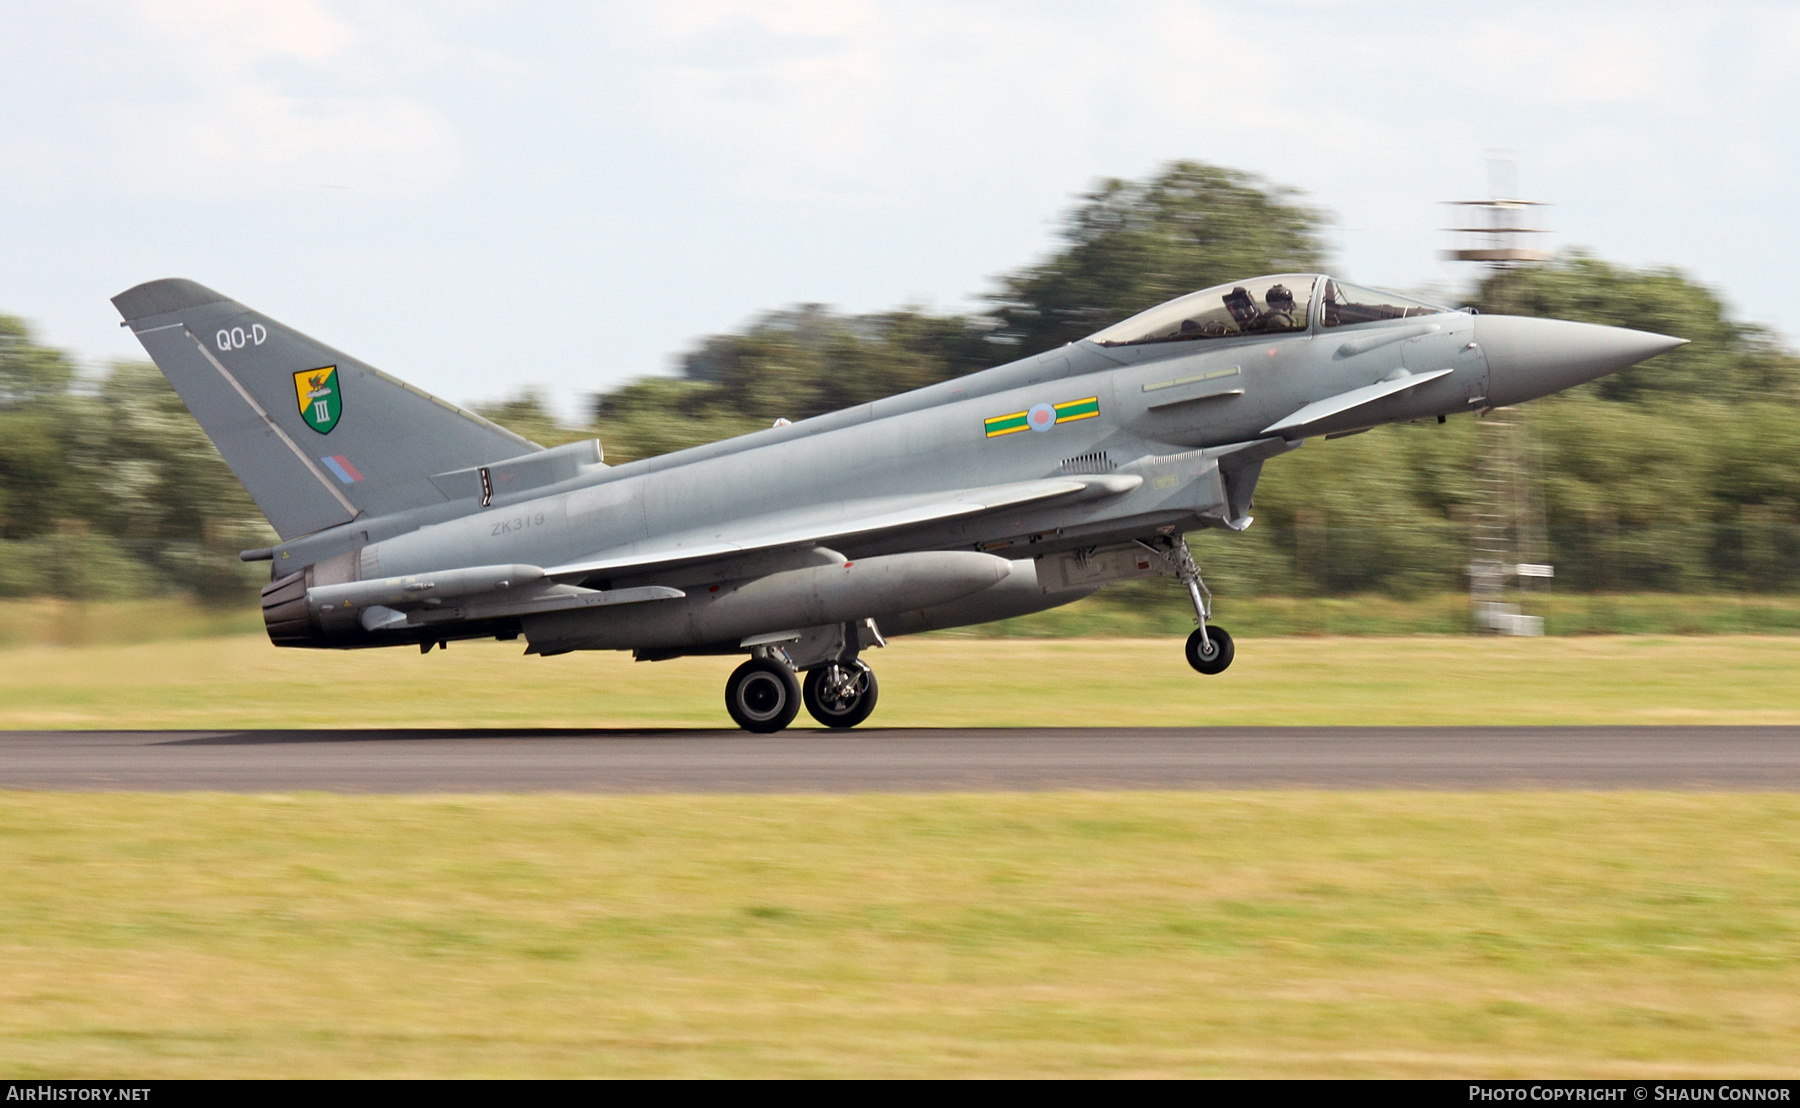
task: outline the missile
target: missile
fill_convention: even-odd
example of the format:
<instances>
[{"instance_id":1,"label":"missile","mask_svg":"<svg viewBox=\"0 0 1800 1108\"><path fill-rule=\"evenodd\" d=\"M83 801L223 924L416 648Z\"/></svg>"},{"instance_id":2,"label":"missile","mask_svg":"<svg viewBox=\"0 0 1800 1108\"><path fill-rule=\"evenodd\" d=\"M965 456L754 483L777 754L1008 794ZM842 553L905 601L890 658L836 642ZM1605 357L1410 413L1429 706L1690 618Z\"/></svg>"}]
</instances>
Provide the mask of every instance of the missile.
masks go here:
<instances>
[{"instance_id":1,"label":"missile","mask_svg":"<svg viewBox=\"0 0 1800 1108\"><path fill-rule=\"evenodd\" d=\"M931 551L874 557L773 573L761 577L694 590L683 600L619 608L564 612L526 617L522 625L532 653L556 653L572 649L619 649L738 641L750 635L856 620L941 604L987 589L1005 579L1013 566L1006 558L970 551Z\"/></svg>"}]
</instances>

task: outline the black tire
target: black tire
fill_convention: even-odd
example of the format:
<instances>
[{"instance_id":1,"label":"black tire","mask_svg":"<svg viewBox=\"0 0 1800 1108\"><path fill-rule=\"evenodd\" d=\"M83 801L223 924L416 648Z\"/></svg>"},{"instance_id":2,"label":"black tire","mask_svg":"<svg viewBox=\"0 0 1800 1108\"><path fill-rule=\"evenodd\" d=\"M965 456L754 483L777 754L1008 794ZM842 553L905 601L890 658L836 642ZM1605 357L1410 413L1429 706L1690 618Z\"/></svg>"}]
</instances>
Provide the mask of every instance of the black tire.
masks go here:
<instances>
[{"instance_id":1,"label":"black tire","mask_svg":"<svg viewBox=\"0 0 1800 1108\"><path fill-rule=\"evenodd\" d=\"M835 662L807 671L803 685L805 706L810 715L818 722L830 728L850 728L866 720L875 708L878 697L878 683L868 664L858 660L844 666ZM843 690L831 688L838 671L848 668L854 675L854 683L848 696Z\"/></svg>"},{"instance_id":2,"label":"black tire","mask_svg":"<svg viewBox=\"0 0 1800 1108\"><path fill-rule=\"evenodd\" d=\"M796 717L801 705L799 682L791 669L781 663L767 659L751 659L731 673L726 686L726 706L731 718L743 729L757 733L775 733L789 726Z\"/></svg>"},{"instance_id":3,"label":"black tire","mask_svg":"<svg viewBox=\"0 0 1800 1108\"><path fill-rule=\"evenodd\" d=\"M1229 667L1234 657L1234 645L1230 635L1220 627L1210 624L1205 628L1206 638L1203 642L1201 629L1197 628L1188 638L1185 651L1188 662L1199 673L1210 675L1219 674Z\"/></svg>"}]
</instances>

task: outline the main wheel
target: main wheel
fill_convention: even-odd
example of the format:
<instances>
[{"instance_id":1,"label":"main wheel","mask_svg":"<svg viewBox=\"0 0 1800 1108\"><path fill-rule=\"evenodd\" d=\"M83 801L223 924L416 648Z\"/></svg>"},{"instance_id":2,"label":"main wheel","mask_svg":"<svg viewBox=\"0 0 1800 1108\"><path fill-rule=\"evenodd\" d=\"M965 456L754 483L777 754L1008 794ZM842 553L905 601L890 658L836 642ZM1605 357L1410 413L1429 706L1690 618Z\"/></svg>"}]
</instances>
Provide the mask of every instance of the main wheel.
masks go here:
<instances>
[{"instance_id":1,"label":"main wheel","mask_svg":"<svg viewBox=\"0 0 1800 1108\"><path fill-rule=\"evenodd\" d=\"M866 720L874 709L878 696L878 682L867 663L857 660L846 664L832 663L807 671L803 685L805 706L812 717L820 723L830 728L850 728Z\"/></svg>"},{"instance_id":2,"label":"main wheel","mask_svg":"<svg viewBox=\"0 0 1800 1108\"><path fill-rule=\"evenodd\" d=\"M733 672L726 685L726 706L731 717L741 728L758 733L774 733L786 728L797 716L801 701L799 683L792 670L777 661L758 658L746 662Z\"/></svg>"},{"instance_id":3,"label":"main wheel","mask_svg":"<svg viewBox=\"0 0 1800 1108\"><path fill-rule=\"evenodd\" d=\"M1208 675L1215 675L1227 669L1234 658L1234 646L1230 635L1220 627L1208 624L1205 630L1205 639L1199 627L1189 636L1186 645L1186 656L1189 663L1196 671Z\"/></svg>"}]
</instances>

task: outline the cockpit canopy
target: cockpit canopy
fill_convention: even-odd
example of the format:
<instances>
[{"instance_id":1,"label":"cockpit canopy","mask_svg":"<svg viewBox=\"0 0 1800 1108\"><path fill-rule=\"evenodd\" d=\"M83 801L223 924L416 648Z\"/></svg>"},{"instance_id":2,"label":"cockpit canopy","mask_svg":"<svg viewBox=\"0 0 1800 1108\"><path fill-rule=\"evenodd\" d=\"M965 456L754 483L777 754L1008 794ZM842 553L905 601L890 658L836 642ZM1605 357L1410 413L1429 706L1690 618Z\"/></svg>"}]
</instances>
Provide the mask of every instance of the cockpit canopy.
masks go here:
<instances>
[{"instance_id":1,"label":"cockpit canopy","mask_svg":"<svg viewBox=\"0 0 1800 1108\"><path fill-rule=\"evenodd\" d=\"M1398 294L1351 285L1326 277L1321 298L1320 325L1329 328L1385 320L1442 313L1452 310Z\"/></svg>"},{"instance_id":2,"label":"cockpit canopy","mask_svg":"<svg viewBox=\"0 0 1800 1108\"><path fill-rule=\"evenodd\" d=\"M1443 312L1449 310L1397 294L1363 288L1313 274L1281 274L1221 285L1182 296L1139 314L1090 336L1090 340L1104 346L1117 346L1187 341L1307 330L1314 288L1321 287L1319 324L1327 328Z\"/></svg>"}]
</instances>

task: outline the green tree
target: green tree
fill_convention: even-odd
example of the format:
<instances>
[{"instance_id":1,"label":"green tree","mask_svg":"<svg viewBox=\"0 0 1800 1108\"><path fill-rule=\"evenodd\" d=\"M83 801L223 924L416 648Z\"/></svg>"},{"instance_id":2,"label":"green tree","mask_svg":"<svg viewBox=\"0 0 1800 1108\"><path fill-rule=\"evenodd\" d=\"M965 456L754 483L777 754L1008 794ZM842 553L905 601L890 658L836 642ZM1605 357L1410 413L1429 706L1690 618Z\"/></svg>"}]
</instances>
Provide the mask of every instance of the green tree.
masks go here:
<instances>
[{"instance_id":1,"label":"green tree","mask_svg":"<svg viewBox=\"0 0 1800 1108\"><path fill-rule=\"evenodd\" d=\"M91 433L84 437L73 458L86 486L98 492L98 505L87 513L93 528L122 544L155 579L150 591L190 593L213 602L239 599L267 579L267 565L240 563L237 551L271 543L274 533L160 371L149 363L120 361L95 383L90 404Z\"/></svg>"},{"instance_id":2,"label":"green tree","mask_svg":"<svg viewBox=\"0 0 1800 1108\"><path fill-rule=\"evenodd\" d=\"M552 447L592 436L587 429L562 425L551 409L543 390L527 388L500 402L476 405L474 409L477 414L542 446Z\"/></svg>"},{"instance_id":3,"label":"green tree","mask_svg":"<svg viewBox=\"0 0 1800 1108\"><path fill-rule=\"evenodd\" d=\"M147 363L118 363L97 379L82 379L65 355L37 344L20 322L0 316L0 595L58 595L81 600L156 593L185 593L211 599L238 598L254 590L262 567L246 567L235 558L238 549L266 544L274 535L162 375Z\"/></svg>"},{"instance_id":4,"label":"green tree","mask_svg":"<svg viewBox=\"0 0 1800 1108\"><path fill-rule=\"evenodd\" d=\"M69 457L79 404L69 391L75 379L74 365L60 352L37 343L22 320L0 314L0 540L24 540L56 530L60 521L81 513L87 498L73 484Z\"/></svg>"},{"instance_id":5,"label":"green tree","mask_svg":"<svg viewBox=\"0 0 1800 1108\"><path fill-rule=\"evenodd\" d=\"M1575 250L1549 263L1500 274L1484 282L1473 301L1484 309L1629 327L1687 338L1690 344L1604 379L1524 408L1541 445L1547 521L1560 584L1577 589L1702 589L1720 587L1777 587L1800 579L1793 505L1800 499L1800 466L1792 449L1800 439L1800 362L1764 328L1734 320L1717 294L1675 268L1631 269Z\"/></svg>"},{"instance_id":6,"label":"green tree","mask_svg":"<svg viewBox=\"0 0 1800 1108\"><path fill-rule=\"evenodd\" d=\"M75 378L74 366L62 352L37 344L23 320L0 314L0 410L16 410L59 397L67 392Z\"/></svg>"}]
</instances>

